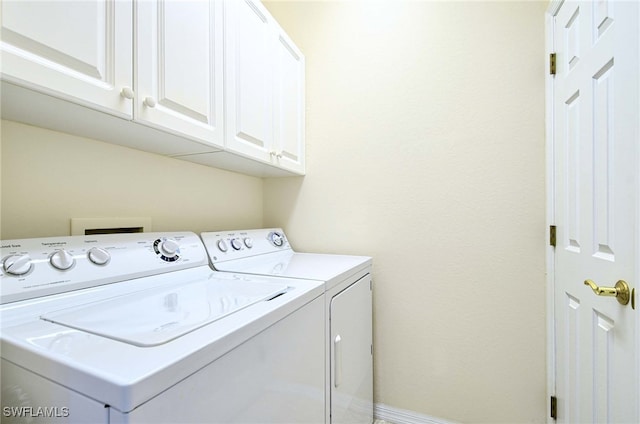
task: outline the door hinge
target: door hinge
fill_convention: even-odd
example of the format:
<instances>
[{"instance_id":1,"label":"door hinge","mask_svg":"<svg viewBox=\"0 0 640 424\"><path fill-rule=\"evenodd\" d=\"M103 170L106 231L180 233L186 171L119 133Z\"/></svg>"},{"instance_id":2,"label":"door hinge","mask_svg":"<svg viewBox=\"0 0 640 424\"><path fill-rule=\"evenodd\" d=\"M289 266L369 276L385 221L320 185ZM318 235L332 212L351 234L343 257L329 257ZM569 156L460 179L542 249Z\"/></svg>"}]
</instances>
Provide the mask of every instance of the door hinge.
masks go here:
<instances>
[{"instance_id":1,"label":"door hinge","mask_svg":"<svg viewBox=\"0 0 640 424\"><path fill-rule=\"evenodd\" d=\"M556 53L550 53L549 58L549 63L550 75L555 75L556 73Z\"/></svg>"},{"instance_id":2,"label":"door hinge","mask_svg":"<svg viewBox=\"0 0 640 424\"><path fill-rule=\"evenodd\" d=\"M554 420L557 419L557 399L555 396L551 396L550 399L550 417L554 419Z\"/></svg>"},{"instance_id":3,"label":"door hinge","mask_svg":"<svg viewBox=\"0 0 640 424\"><path fill-rule=\"evenodd\" d=\"M556 227L555 225L551 225L549 228L549 243L550 245L555 247L556 245Z\"/></svg>"}]
</instances>

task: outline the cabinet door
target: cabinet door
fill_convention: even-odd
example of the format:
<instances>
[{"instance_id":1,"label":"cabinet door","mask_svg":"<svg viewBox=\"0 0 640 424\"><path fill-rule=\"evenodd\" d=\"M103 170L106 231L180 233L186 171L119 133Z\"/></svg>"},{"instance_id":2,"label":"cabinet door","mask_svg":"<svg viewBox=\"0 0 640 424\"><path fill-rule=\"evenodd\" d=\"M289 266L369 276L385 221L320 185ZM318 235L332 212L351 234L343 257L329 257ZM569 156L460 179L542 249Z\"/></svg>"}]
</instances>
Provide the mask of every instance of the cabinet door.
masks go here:
<instances>
[{"instance_id":1,"label":"cabinet door","mask_svg":"<svg viewBox=\"0 0 640 424\"><path fill-rule=\"evenodd\" d=\"M262 4L256 0L238 0L225 2L225 48L226 124L226 145L229 150L263 161L269 161L273 140L273 30L270 24L270 16Z\"/></svg>"},{"instance_id":2,"label":"cabinet door","mask_svg":"<svg viewBox=\"0 0 640 424\"><path fill-rule=\"evenodd\" d=\"M331 380L330 385L331 423L371 423L373 419L373 382L372 359L372 295L369 275L367 275L332 298L330 306Z\"/></svg>"},{"instance_id":3,"label":"cabinet door","mask_svg":"<svg viewBox=\"0 0 640 424\"><path fill-rule=\"evenodd\" d=\"M201 0L146 0L136 2L136 89L134 119L138 122L196 140L204 143L202 152L212 150L206 146L223 146L222 122L222 2Z\"/></svg>"},{"instance_id":4,"label":"cabinet door","mask_svg":"<svg viewBox=\"0 0 640 424\"><path fill-rule=\"evenodd\" d=\"M305 97L304 92L305 78L305 65L304 56L284 32L278 27L276 48L275 89L275 140L274 149L276 153L275 158L277 164L282 167L300 173L304 173L305 138Z\"/></svg>"},{"instance_id":5,"label":"cabinet door","mask_svg":"<svg viewBox=\"0 0 640 424\"><path fill-rule=\"evenodd\" d=\"M121 95L122 89L131 98L132 77L132 0L38 1L20 1L6 0L1 2L1 64L2 78L9 82L126 118L132 118L132 101Z\"/></svg>"}]
</instances>

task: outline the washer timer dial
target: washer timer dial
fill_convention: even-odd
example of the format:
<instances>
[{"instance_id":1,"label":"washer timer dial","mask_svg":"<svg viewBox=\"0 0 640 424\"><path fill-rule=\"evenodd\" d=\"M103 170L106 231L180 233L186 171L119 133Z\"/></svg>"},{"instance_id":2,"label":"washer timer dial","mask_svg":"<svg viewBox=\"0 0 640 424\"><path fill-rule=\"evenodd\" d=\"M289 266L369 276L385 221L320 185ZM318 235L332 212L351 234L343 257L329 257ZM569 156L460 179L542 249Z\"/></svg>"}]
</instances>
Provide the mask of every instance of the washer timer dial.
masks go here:
<instances>
[{"instance_id":1,"label":"washer timer dial","mask_svg":"<svg viewBox=\"0 0 640 424\"><path fill-rule=\"evenodd\" d=\"M172 239L158 239L154 241L153 246L155 253L159 255L161 259L167 262L171 262L175 261L179 259L180 248L179 244L176 240Z\"/></svg>"}]
</instances>

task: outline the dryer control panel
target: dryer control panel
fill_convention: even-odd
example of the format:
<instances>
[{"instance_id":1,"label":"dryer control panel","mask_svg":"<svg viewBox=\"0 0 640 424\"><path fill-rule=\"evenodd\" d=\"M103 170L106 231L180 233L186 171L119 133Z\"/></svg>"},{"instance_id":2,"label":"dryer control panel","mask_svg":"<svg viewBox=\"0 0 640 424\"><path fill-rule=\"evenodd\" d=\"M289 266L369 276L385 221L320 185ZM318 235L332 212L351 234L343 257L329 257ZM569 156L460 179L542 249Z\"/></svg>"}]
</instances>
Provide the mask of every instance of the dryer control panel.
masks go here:
<instances>
[{"instance_id":1,"label":"dryer control panel","mask_svg":"<svg viewBox=\"0 0 640 424\"><path fill-rule=\"evenodd\" d=\"M272 228L268 229L260 229L236 231L210 232L201 233L202 238L212 263L223 261L239 259L287 250L291 250L289 243L282 229L278 228Z\"/></svg>"},{"instance_id":2,"label":"dryer control panel","mask_svg":"<svg viewBox=\"0 0 640 424\"><path fill-rule=\"evenodd\" d=\"M178 232L174 233L142 233L57 237L34 239L24 239L0 241L0 304L54 294L198 266L207 265L207 255L201 240L196 234L189 232Z\"/></svg>"}]
</instances>

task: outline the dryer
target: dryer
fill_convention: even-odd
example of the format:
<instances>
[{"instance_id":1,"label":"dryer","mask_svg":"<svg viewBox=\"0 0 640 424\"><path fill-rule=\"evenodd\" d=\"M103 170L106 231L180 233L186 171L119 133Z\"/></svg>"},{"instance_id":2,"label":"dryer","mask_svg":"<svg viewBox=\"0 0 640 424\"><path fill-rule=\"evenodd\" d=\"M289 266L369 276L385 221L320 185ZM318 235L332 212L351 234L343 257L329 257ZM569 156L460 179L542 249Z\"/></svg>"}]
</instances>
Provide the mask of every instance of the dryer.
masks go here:
<instances>
[{"instance_id":1,"label":"dryer","mask_svg":"<svg viewBox=\"0 0 640 424\"><path fill-rule=\"evenodd\" d=\"M2 422L111 423L259 423L322 422L325 416L324 357L324 286L293 279L211 271L201 239L195 233L177 232L60 237L1 241L0 283Z\"/></svg>"},{"instance_id":2,"label":"dryer","mask_svg":"<svg viewBox=\"0 0 640 424\"><path fill-rule=\"evenodd\" d=\"M276 276L296 279L311 284L321 282L325 292L325 361L326 423L371 423L373 419L372 281L371 277L372 257L295 252L281 228L266 229L208 232L201 234L213 268L218 271L256 276Z\"/></svg>"}]
</instances>

